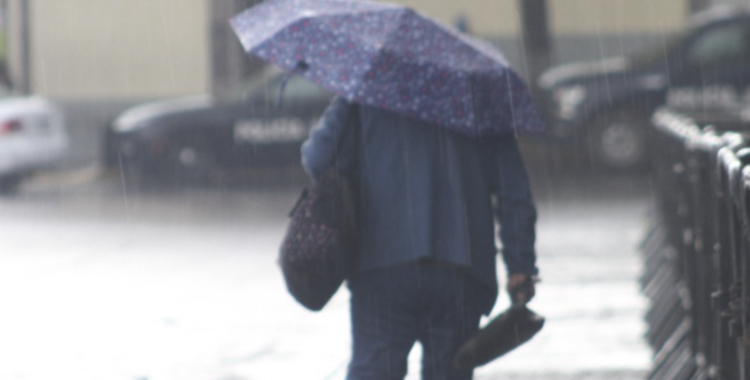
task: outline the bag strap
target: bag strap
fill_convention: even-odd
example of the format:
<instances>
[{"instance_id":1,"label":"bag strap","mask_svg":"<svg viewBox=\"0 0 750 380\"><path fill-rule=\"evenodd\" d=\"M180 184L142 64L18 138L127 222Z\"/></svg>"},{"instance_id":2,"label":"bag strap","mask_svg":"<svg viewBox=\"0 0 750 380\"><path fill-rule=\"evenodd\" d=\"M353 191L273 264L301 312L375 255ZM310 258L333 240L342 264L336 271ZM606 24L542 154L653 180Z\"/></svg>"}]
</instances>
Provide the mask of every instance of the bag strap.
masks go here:
<instances>
[{"instance_id":1,"label":"bag strap","mask_svg":"<svg viewBox=\"0 0 750 380\"><path fill-rule=\"evenodd\" d=\"M354 129L349 132L353 134L353 147L352 151L353 155L353 168L358 171L359 165L359 154L360 136L362 127L361 116L361 107L357 102L353 105L355 109L353 113L354 123L349 127Z\"/></svg>"},{"instance_id":2,"label":"bag strap","mask_svg":"<svg viewBox=\"0 0 750 380\"><path fill-rule=\"evenodd\" d=\"M353 156L352 169L358 169L358 157L360 141L359 143L362 125L361 120L361 106L357 103L351 103L353 108L351 113L348 116L345 130L341 138L337 141L336 154L340 154L347 136L348 134L352 134L353 141L352 158Z\"/></svg>"},{"instance_id":3,"label":"bag strap","mask_svg":"<svg viewBox=\"0 0 750 380\"><path fill-rule=\"evenodd\" d=\"M299 208L302 204L304 200L308 198L309 189L305 187L295 203L293 207L289 212L288 215L289 217L293 217L296 213Z\"/></svg>"}]
</instances>

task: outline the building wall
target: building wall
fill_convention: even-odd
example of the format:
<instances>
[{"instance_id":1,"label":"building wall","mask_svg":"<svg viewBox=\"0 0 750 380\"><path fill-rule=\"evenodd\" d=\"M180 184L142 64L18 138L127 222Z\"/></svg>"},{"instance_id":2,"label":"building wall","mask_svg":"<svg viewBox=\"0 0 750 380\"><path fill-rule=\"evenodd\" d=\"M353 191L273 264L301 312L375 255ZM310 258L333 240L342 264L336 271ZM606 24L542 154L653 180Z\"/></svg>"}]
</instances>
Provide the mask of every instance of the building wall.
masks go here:
<instances>
[{"instance_id":1,"label":"building wall","mask_svg":"<svg viewBox=\"0 0 750 380\"><path fill-rule=\"evenodd\" d=\"M494 36L505 36L516 35L520 29L517 0L463 0L459 1L451 0L386 0L411 7L452 26L459 17L465 17L468 22L471 32L479 35Z\"/></svg>"},{"instance_id":2,"label":"building wall","mask_svg":"<svg viewBox=\"0 0 750 380\"><path fill-rule=\"evenodd\" d=\"M32 31L31 35L32 87L35 92L55 98L91 98L104 97L127 98L143 98L175 95L205 91L209 87L207 13L205 0L66 0L42 1L36 0L31 2L30 14Z\"/></svg>"},{"instance_id":3,"label":"building wall","mask_svg":"<svg viewBox=\"0 0 750 380\"><path fill-rule=\"evenodd\" d=\"M550 17L550 31L554 37L554 61L561 62L596 59L626 54L643 49L682 29L689 15L688 0L556 0L548 2Z\"/></svg>"},{"instance_id":4,"label":"building wall","mask_svg":"<svg viewBox=\"0 0 750 380\"><path fill-rule=\"evenodd\" d=\"M551 32L560 35L633 34L670 32L683 27L688 12L686 0L547 0L550 14Z\"/></svg>"},{"instance_id":5,"label":"building wall","mask_svg":"<svg viewBox=\"0 0 750 380\"><path fill-rule=\"evenodd\" d=\"M32 91L55 98L84 99L105 97L119 99L144 99L211 91L210 9L209 2L226 0L30 0L31 33L30 74ZM548 0L550 29L554 37L556 62L593 58L639 47L641 41L648 41L682 27L687 13L687 0ZM411 6L448 24L455 24L459 17L464 17L472 33L489 38L500 45L511 62L520 63L518 0L394 0L399 3ZM10 6L18 2L23 0L10 0Z\"/></svg>"},{"instance_id":6,"label":"building wall","mask_svg":"<svg viewBox=\"0 0 750 380\"><path fill-rule=\"evenodd\" d=\"M547 0L551 29L551 33L560 35L610 33L635 33L668 31L679 29L684 23L687 12L687 0ZM430 0L395 0L394 2L410 6L449 24L453 24L458 17L466 16L473 32L479 35L492 36L516 36L520 30L519 19L519 0L464 0L460 1Z\"/></svg>"}]
</instances>

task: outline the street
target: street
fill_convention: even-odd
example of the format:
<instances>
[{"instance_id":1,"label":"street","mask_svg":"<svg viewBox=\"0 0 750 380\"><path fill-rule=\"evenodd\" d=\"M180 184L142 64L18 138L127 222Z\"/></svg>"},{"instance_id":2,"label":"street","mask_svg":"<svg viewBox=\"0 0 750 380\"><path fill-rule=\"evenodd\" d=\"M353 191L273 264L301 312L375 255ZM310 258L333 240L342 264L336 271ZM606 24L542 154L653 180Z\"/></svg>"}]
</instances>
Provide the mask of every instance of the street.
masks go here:
<instances>
[{"instance_id":1,"label":"street","mask_svg":"<svg viewBox=\"0 0 750 380\"><path fill-rule=\"evenodd\" d=\"M212 189L133 191L123 186L118 176L104 176L93 169L72 175L45 175L26 184L17 196L0 199L0 379L216 380L343 379L349 352L348 294L343 287L321 313L304 310L287 294L275 259L287 220L286 216L300 189L296 186L267 186ZM643 379L652 355L642 339L646 301L639 293L637 278L641 269L637 246L646 230L649 205L649 183L645 176L615 176L597 177L546 173L543 169L531 169L539 212L537 244L542 281L530 307L547 318L545 328L534 339L511 354L475 371L478 380L523 379ZM419 379L418 348L413 351L408 379ZM509 304L504 293L492 315L501 312Z\"/></svg>"}]
</instances>

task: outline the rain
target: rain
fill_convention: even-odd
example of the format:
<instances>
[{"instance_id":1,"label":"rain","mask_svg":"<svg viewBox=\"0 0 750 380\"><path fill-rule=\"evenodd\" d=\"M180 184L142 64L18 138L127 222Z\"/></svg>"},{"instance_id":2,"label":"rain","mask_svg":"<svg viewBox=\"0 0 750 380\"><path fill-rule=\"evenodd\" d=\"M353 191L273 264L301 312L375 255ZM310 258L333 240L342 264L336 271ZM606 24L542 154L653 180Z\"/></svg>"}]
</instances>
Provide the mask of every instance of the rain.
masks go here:
<instances>
[{"instance_id":1,"label":"rain","mask_svg":"<svg viewBox=\"0 0 750 380\"><path fill-rule=\"evenodd\" d=\"M469 142L515 137L527 172L537 214L535 247L539 281L528 308L545 319L540 331L508 353L474 369L474 380L597 380L748 379L748 274L750 174L747 129L750 125L750 5L746 0L431 0L161 0L157 2L73 0L0 0L0 379L247 380L305 379L344 380L352 357L351 293L346 280L320 311L310 311L291 295L281 269L280 251L301 192L313 184L302 163L302 147L334 98L393 113L421 128L437 128L435 164L420 174L419 149L381 158L372 135L358 136L367 165L396 161L410 170L402 186L413 187L436 166L451 192L464 194L462 167L449 161ZM497 258L498 297L490 313L480 318L482 328L515 306L505 288L509 280L501 253ZM418 342L408 354L407 380L421 379L423 347ZM319 26L346 29L300 38L292 33L328 11ZM428 245L460 240L472 209L465 204L455 209L461 228ZM416 209L433 194L415 196L407 189L390 204ZM289 31L278 30L278 3L299 13ZM412 14L415 35L394 37L388 28ZM376 18L374 10L386 4L409 7L407 16ZM409 218L408 244L413 251L428 228ZM413 125L396 125L392 146L411 138ZM367 16L332 21L341 4ZM347 31L362 36L368 45L354 46ZM336 153L331 159L341 167L352 165ZM504 249L496 224L496 246ZM261 13L253 6L272 4ZM275 46L267 40L287 38Z\"/></svg>"}]
</instances>

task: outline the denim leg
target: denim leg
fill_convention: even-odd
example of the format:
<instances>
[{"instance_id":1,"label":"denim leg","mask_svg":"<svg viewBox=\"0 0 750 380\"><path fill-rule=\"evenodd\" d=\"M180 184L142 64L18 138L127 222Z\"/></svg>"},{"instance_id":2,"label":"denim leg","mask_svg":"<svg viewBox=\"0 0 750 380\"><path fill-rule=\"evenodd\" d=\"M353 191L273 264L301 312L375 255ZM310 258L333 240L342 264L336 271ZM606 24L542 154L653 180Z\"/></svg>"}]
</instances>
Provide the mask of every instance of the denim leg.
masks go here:
<instances>
[{"instance_id":1,"label":"denim leg","mask_svg":"<svg viewBox=\"0 0 750 380\"><path fill-rule=\"evenodd\" d=\"M423 347L422 380L470 380L474 371L459 371L452 368L452 359L459 346L477 330L482 308L492 301L492 293L463 271L441 266L406 265L359 274L350 280L353 351L347 380L402 380L406 376L408 355L416 341L420 341Z\"/></svg>"},{"instance_id":2,"label":"denim leg","mask_svg":"<svg viewBox=\"0 0 750 380\"><path fill-rule=\"evenodd\" d=\"M363 274L349 281L351 296L351 315L353 351L348 373L347 380L403 380L407 372L407 357L415 342L419 324L417 311L414 302L414 289L405 281L403 269L399 270L382 270Z\"/></svg>"},{"instance_id":3,"label":"denim leg","mask_svg":"<svg viewBox=\"0 0 750 380\"><path fill-rule=\"evenodd\" d=\"M482 312L482 306L490 301L491 293L485 289L476 280L463 273L454 271L449 273L444 272L435 277L427 290L427 296L432 298L424 317L422 328L418 338L423 347L422 370L422 380L470 380L473 376L473 370L459 370L453 367L453 358L459 347L477 331Z\"/></svg>"}]
</instances>

